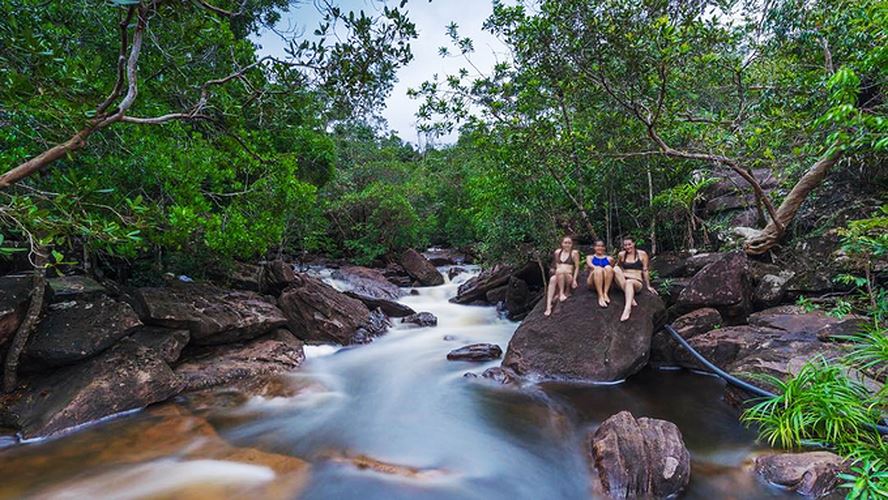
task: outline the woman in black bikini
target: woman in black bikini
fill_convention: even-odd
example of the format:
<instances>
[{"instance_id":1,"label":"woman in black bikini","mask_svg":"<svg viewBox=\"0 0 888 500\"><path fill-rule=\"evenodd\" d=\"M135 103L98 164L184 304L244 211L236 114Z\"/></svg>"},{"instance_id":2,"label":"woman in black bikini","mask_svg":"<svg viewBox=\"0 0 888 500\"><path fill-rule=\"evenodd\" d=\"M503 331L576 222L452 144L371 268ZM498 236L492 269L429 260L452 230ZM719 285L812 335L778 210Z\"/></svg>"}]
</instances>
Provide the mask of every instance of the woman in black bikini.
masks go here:
<instances>
[{"instance_id":1,"label":"woman in black bikini","mask_svg":"<svg viewBox=\"0 0 888 500\"><path fill-rule=\"evenodd\" d=\"M620 321L625 321L629 318L632 306L638 305L634 298L643 287L654 294L658 294L650 284L650 277L648 268L649 260L647 253L636 248L634 240L626 237L623 242L623 250L619 253L617 265L614 270L614 274L617 285L625 292L625 306Z\"/></svg>"},{"instance_id":2,"label":"woman in black bikini","mask_svg":"<svg viewBox=\"0 0 888 500\"><path fill-rule=\"evenodd\" d=\"M544 313L545 316L550 316L552 311L553 304L556 293L558 293L559 301L565 301L568 297L568 292L572 289L577 288L577 277L579 269L579 252L573 249L573 239L569 236L565 236L562 240L560 248L554 251L553 256L553 274L549 282L547 297L546 309Z\"/></svg>"}]
</instances>

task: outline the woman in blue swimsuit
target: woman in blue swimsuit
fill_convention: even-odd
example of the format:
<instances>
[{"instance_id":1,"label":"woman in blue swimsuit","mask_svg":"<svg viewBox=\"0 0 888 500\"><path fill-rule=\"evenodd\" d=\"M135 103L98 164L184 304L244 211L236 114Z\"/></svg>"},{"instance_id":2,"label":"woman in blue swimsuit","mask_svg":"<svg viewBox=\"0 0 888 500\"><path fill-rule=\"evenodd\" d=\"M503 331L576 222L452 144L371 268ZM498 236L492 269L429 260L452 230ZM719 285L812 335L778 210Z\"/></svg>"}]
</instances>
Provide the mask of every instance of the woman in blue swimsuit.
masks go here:
<instances>
[{"instance_id":1,"label":"woman in blue swimsuit","mask_svg":"<svg viewBox=\"0 0 888 500\"><path fill-rule=\"evenodd\" d=\"M587 285L590 290L594 287L598 295L598 302L601 307L605 308L610 301L609 292L614 276L614 268L613 270L614 259L606 254L606 246L604 240L596 240L594 244L594 254L587 257L586 262L589 272L587 280Z\"/></svg>"}]
</instances>

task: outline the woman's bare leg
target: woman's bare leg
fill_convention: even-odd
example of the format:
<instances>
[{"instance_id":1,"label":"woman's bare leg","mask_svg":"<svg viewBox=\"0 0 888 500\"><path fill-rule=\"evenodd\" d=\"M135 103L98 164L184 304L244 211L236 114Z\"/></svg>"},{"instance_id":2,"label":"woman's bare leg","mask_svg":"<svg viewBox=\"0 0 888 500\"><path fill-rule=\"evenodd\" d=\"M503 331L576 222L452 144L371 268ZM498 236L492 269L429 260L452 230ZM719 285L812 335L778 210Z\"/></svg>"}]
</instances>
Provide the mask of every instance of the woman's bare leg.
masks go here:
<instances>
[{"instance_id":1,"label":"woman's bare leg","mask_svg":"<svg viewBox=\"0 0 888 500\"><path fill-rule=\"evenodd\" d=\"M550 279L548 284L546 308L543 316L550 316L552 311L553 304L553 300L556 292L557 280L557 276L553 275Z\"/></svg>"},{"instance_id":2,"label":"woman's bare leg","mask_svg":"<svg viewBox=\"0 0 888 500\"><path fill-rule=\"evenodd\" d=\"M610 302L609 293L614 277L614 269L610 266L603 267L604 271L603 294L605 302L608 303Z\"/></svg>"},{"instance_id":3,"label":"woman's bare leg","mask_svg":"<svg viewBox=\"0 0 888 500\"><path fill-rule=\"evenodd\" d=\"M592 271L595 287L598 297L598 302L601 307L606 307L607 305L604 299L604 272L603 268L596 266Z\"/></svg>"},{"instance_id":4,"label":"woman's bare leg","mask_svg":"<svg viewBox=\"0 0 888 500\"><path fill-rule=\"evenodd\" d=\"M568 292L570 289L571 274L567 273L560 273L560 291L559 300L563 301L567 300L568 296Z\"/></svg>"},{"instance_id":5,"label":"woman's bare leg","mask_svg":"<svg viewBox=\"0 0 888 500\"><path fill-rule=\"evenodd\" d=\"M640 290L642 284L634 280L628 280L624 288L625 298L625 304L622 316L621 315L620 321L626 321L630 317L632 305L637 305L634 299L636 292Z\"/></svg>"},{"instance_id":6,"label":"woman's bare leg","mask_svg":"<svg viewBox=\"0 0 888 500\"><path fill-rule=\"evenodd\" d=\"M619 267L614 267L614 279L617 285L621 290L625 288L626 284L626 280L625 278L624 271Z\"/></svg>"}]
</instances>

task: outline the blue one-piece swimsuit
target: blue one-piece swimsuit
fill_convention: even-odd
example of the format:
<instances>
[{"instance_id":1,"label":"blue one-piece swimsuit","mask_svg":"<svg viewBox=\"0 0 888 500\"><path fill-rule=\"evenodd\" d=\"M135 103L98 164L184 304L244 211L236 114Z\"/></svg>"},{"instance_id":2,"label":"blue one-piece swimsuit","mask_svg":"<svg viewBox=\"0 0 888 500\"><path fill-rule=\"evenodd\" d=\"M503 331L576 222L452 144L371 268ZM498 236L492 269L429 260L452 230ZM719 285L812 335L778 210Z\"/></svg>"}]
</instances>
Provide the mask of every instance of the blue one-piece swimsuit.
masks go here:
<instances>
[{"instance_id":1,"label":"blue one-piece swimsuit","mask_svg":"<svg viewBox=\"0 0 888 500\"><path fill-rule=\"evenodd\" d=\"M600 258L596 256L592 256L592 262L593 266L602 267L606 267L610 265L610 261L609 261L608 257L602 257Z\"/></svg>"}]
</instances>

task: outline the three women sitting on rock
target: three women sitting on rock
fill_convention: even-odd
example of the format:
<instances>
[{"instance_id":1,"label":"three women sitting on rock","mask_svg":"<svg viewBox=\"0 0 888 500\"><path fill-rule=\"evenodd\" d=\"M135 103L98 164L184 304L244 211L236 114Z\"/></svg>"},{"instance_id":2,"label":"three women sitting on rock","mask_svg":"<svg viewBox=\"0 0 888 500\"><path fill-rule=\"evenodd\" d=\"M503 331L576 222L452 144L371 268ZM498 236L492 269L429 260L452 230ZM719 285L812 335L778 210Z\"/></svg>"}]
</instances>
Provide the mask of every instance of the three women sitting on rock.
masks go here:
<instances>
[{"instance_id":1,"label":"three women sitting on rock","mask_svg":"<svg viewBox=\"0 0 888 500\"><path fill-rule=\"evenodd\" d=\"M630 316L632 307L638 305L634 297L643 287L652 293L657 294L650 281L649 266L649 256L645 251L637 249L633 238L625 238L623 242L623 248L616 260L606 254L606 246L604 240L596 240L594 244L594 253L586 258L586 262L589 273L587 279L588 288L597 292L599 306L605 308L610 302L609 291L614 279L625 296L625 304L620 321L626 321ZM549 282L545 316L551 315L556 293L560 302L566 300L570 290L577 287L576 281L579 269L579 253L573 249L573 239L565 236L562 240L561 247L553 253L554 264L552 276Z\"/></svg>"}]
</instances>

